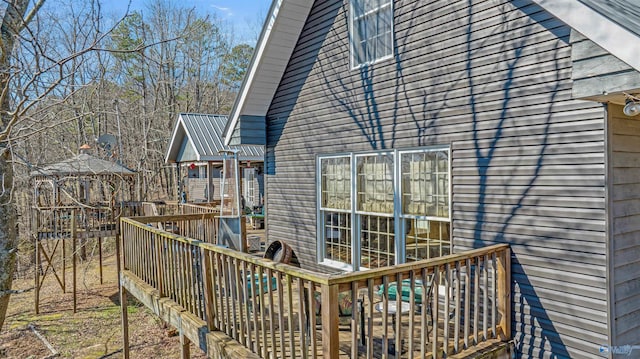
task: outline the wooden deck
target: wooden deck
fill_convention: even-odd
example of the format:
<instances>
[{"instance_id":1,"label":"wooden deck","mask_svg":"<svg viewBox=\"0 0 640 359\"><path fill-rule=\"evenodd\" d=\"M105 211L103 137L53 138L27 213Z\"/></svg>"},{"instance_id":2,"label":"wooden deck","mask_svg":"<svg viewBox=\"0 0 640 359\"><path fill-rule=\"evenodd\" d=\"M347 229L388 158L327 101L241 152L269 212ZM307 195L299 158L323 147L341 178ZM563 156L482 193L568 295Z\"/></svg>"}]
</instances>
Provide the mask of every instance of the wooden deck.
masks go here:
<instances>
[{"instance_id":1,"label":"wooden deck","mask_svg":"<svg viewBox=\"0 0 640 359\"><path fill-rule=\"evenodd\" d=\"M256 257L163 231L148 225L149 220L166 222L168 218L123 219L122 250L125 265L122 274L123 295L130 293L183 333L186 340L194 341L211 356L282 358L369 358L468 357L487 347L498 346L509 338L509 251L507 246L494 246L435 259L362 272L325 275ZM207 220L210 215L184 216L192 221ZM394 306L404 308L401 312L393 310Z\"/></svg>"}]
</instances>

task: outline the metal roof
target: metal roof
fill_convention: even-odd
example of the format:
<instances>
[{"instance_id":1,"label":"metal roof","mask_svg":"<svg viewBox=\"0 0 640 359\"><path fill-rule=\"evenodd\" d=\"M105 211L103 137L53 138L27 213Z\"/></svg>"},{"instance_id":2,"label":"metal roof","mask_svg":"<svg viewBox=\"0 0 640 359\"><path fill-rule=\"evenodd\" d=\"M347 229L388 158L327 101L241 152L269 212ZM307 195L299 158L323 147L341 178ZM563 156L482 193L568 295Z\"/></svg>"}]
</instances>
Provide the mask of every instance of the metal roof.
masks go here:
<instances>
[{"instance_id":1,"label":"metal roof","mask_svg":"<svg viewBox=\"0 0 640 359\"><path fill-rule=\"evenodd\" d=\"M33 177L38 176L55 176L78 175L107 175L111 174L124 175L134 175L135 173L129 169L114 162L100 159L84 153L63 161L45 166L39 169L34 170L29 174Z\"/></svg>"},{"instance_id":2,"label":"metal roof","mask_svg":"<svg viewBox=\"0 0 640 359\"><path fill-rule=\"evenodd\" d=\"M184 150L182 147L186 138L194 153L194 158L186 158L181 161L221 161L223 157L220 152L223 151L238 150L239 160L264 161L264 146L225 146L223 140L224 129L228 120L227 116L222 115L183 113L178 116L166 157L166 163L178 162L179 157Z\"/></svg>"}]
</instances>

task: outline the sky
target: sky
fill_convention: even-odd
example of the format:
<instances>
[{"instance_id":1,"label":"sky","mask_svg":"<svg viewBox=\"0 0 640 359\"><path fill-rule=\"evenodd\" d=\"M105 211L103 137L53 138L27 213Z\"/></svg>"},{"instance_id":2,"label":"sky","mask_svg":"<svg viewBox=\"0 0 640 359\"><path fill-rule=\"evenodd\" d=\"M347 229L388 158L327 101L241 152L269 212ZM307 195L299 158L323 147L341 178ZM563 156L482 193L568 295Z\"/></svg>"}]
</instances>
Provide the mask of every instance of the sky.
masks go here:
<instances>
[{"instance_id":1,"label":"sky","mask_svg":"<svg viewBox=\"0 0 640 359\"><path fill-rule=\"evenodd\" d=\"M188 8L194 7L200 14L214 14L220 19L232 25L234 32L234 40L237 42L248 42L252 45L255 45L255 40L260 31L262 24L271 4L271 0L185 0L175 1L173 3ZM129 3L129 0L103 0L103 9L116 15L124 14ZM144 10L149 0L131 0L131 10Z\"/></svg>"}]
</instances>

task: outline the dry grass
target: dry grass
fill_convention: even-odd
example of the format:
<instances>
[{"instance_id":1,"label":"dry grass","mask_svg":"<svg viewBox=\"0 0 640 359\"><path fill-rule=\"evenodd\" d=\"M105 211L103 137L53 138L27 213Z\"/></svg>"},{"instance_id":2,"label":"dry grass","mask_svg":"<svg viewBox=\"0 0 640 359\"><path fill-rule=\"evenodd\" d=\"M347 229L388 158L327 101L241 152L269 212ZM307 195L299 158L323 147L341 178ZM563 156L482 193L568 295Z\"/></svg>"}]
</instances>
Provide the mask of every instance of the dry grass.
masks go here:
<instances>
[{"instance_id":1,"label":"dry grass","mask_svg":"<svg viewBox=\"0 0 640 359\"><path fill-rule=\"evenodd\" d=\"M77 298L77 312L73 314L72 278L70 262L67 267L67 293L64 293L53 275L48 274L41 291L40 314L35 315L33 290L12 295L5 323L0 334L0 358L44 358L53 354L30 328L30 324L46 339L59 354L60 358L120 358L122 354L122 338L115 255L111 254L106 256L103 268L104 284L100 285L98 273L97 256L78 265ZM164 328L161 322L144 307L130 299L129 314L129 327L130 353L132 358L180 358L179 337L170 335L174 331ZM31 278L14 280L13 290L27 290L34 287L33 274ZM191 352L193 358L205 358L204 353L192 345Z\"/></svg>"}]
</instances>

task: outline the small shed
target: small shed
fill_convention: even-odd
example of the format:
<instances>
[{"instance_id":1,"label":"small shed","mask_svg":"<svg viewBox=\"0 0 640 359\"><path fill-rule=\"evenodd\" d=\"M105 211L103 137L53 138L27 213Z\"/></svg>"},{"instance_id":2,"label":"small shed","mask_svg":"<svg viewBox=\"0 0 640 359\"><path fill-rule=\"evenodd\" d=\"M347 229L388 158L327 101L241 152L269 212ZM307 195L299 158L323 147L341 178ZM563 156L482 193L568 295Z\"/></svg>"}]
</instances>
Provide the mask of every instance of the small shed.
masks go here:
<instances>
[{"instance_id":1,"label":"small shed","mask_svg":"<svg viewBox=\"0 0 640 359\"><path fill-rule=\"evenodd\" d=\"M166 156L166 163L176 163L180 186L179 192L185 194L183 200L190 202L216 202L220 200L220 185L224 151L237 150L242 171L242 195L245 201L245 206L252 208L262 206L264 191L263 175L264 151L264 146L224 146L222 135L228 120L227 116L207 114L182 113L178 116L169 145Z\"/></svg>"}]
</instances>

